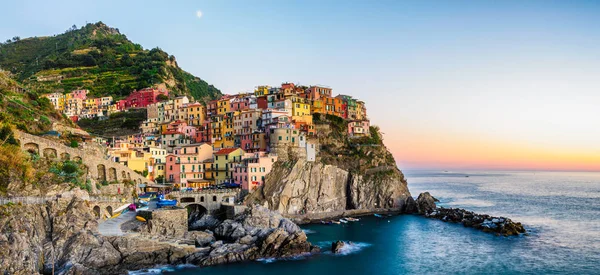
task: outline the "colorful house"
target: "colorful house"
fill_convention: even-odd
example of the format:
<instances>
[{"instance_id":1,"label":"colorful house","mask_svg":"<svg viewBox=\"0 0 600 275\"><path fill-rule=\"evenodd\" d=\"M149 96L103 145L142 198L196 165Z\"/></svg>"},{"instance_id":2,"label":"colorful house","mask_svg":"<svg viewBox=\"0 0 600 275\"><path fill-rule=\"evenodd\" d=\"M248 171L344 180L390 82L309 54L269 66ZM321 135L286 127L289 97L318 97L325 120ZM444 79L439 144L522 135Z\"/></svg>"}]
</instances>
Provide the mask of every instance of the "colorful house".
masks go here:
<instances>
[{"instance_id":1,"label":"colorful house","mask_svg":"<svg viewBox=\"0 0 600 275\"><path fill-rule=\"evenodd\" d=\"M233 177L233 171L234 163L238 163L241 161L241 157L244 153L243 149L237 148L224 148L215 153L214 154L214 159L215 183L219 184L223 183L227 181L231 181Z\"/></svg>"}]
</instances>

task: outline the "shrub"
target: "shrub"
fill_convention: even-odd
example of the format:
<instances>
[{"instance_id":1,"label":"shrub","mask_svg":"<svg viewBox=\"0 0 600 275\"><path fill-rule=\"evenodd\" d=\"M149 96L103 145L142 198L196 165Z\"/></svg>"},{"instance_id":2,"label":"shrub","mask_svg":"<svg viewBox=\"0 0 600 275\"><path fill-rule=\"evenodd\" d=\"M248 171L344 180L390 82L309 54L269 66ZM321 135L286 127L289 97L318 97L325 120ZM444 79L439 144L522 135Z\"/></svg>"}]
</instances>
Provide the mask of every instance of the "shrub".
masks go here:
<instances>
[{"instance_id":1,"label":"shrub","mask_svg":"<svg viewBox=\"0 0 600 275\"><path fill-rule=\"evenodd\" d=\"M77 141L76 140L72 140L71 139L70 144L69 146L73 148L75 148L79 147L79 145Z\"/></svg>"}]
</instances>

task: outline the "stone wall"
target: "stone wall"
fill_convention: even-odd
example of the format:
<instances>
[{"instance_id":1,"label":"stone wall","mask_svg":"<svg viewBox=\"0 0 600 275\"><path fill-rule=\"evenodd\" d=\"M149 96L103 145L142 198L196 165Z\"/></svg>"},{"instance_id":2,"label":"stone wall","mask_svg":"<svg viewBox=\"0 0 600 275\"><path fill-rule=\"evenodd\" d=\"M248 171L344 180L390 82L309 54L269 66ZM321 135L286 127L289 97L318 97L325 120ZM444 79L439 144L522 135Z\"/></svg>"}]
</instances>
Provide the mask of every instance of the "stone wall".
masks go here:
<instances>
[{"instance_id":1,"label":"stone wall","mask_svg":"<svg viewBox=\"0 0 600 275\"><path fill-rule=\"evenodd\" d=\"M106 155L95 146L83 146L83 148L72 148L65 145L59 140L48 139L32 135L19 131L15 131L15 136L20 142L21 148L26 151L33 151L41 156L53 159L71 160L80 161L84 164L87 170L87 178L97 182L106 181L112 182L119 181L130 180L138 184L151 182L131 169L118 163L110 161Z\"/></svg>"},{"instance_id":2,"label":"stone wall","mask_svg":"<svg viewBox=\"0 0 600 275\"><path fill-rule=\"evenodd\" d=\"M183 237L188 231L188 214L187 209L158 209L150 211L140 211L138 215L144 217L147 221L147 233L154 236L171 237Z\"/></svg>"}]
</instances>

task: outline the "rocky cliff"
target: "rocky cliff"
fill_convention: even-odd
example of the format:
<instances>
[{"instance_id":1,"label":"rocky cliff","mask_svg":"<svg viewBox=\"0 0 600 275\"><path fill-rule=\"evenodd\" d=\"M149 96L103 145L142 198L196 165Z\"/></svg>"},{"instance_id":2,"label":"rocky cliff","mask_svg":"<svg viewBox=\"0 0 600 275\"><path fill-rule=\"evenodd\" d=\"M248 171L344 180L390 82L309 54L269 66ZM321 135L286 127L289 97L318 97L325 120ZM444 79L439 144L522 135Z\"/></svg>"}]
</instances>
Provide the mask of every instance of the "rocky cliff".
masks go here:
<instances>
[{"instance_id":1,"label":"rocky cliff","mask_svg":"<svg viewBox=\"0 0 600 275\"><path fill-rule=\"evenodd\" d=\"M316 162L310 162L303 158L290 157L288 160L276 163L272 171L267 175L264 185L248 196L246 200L248 204L258 203L285 214L292 215L312 215L349 210L364 210L391 209L402 212L415 212L415 206L403 174L396 166L394 159L382 142L380 133L376 127L372 127L372 133L370 137L358 138L349 138L345 132L345 122L334 117L316 118L318 136L316 138L320 148Z\"/></svg>"},{"instance_id":2,"label":"rocky cliff","mask_svg":"<svg viewBox=\"0 0 600 275\"><path fill-rule=\"evenodd\" d=\"M119 236L103 236L98 233L98 223L93 215L88 202L76 197L66 200L55 200L36 205L0 205L0 274L126 274L128 270L150 268L158 265L179 264L192 264L202 266L252 260L265 257L284 257L319 251L307 241L306 236L298 226L280 215L261 207L253 207L232 220L219 221L211 231L201 232L187 232L183 238L184 242L197 245L183 245L177 242L145 237L141 235Z\"/></svg>"}]
</instances>

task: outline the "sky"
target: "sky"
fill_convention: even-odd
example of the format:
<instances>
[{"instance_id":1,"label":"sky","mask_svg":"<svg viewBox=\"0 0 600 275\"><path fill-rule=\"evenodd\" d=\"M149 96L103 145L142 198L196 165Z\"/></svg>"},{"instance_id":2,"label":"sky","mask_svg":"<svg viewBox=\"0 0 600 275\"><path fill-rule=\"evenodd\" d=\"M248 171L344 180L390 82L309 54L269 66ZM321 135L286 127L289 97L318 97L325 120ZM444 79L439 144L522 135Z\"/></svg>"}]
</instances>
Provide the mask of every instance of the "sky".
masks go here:
<instances>
[{"instance_id":1,"label":"sky","mask_svg":"<svg viewBox=\"0 0 600 275\"><path fill-rule=\"evenodd\" d=\"M100 21L117 28L131 40L147 48L159 47L176 57L181 67L229 94L252 91L258 85L276 86L284 82L333 87L334 94L347 94L366 101L370 121L381 128L386 146L390 149L401 169L474 169L600 171L600 1L332 1L265 1L25 1L4 2L0 26L0 39L60 34L71 26Z\"/></svg>"}]
</instances>

